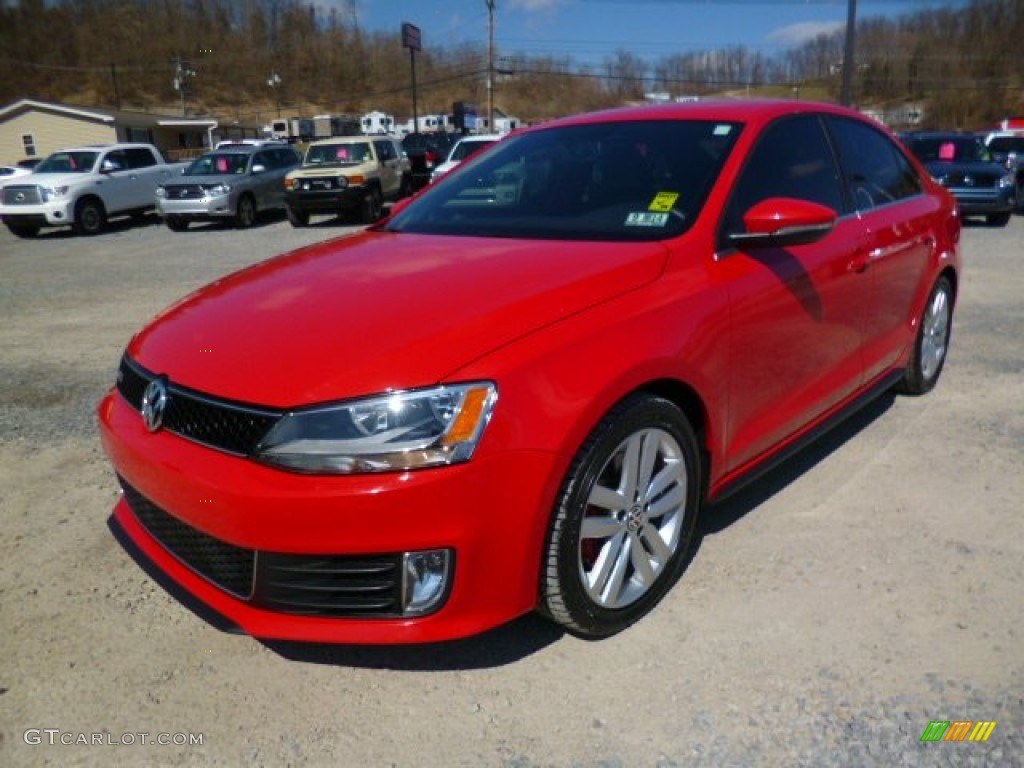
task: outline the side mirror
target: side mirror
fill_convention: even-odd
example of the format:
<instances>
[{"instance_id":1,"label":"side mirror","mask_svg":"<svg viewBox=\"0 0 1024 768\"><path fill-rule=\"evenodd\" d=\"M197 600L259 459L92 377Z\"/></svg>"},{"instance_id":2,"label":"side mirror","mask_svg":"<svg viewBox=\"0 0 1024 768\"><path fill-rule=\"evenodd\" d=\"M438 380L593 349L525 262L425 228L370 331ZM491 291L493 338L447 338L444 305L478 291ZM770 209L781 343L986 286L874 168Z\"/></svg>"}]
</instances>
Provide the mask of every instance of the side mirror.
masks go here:
<instances>
[{"instance_id":1,"label":"side mirror","mask_svg":"<svg viewBox=\"0 0 1024 768\"><path fill-rule=\"evenodd\" d=\"M266 166L262 164L254 164L252 168L251 173L254 175L262 173L266 171Z\"/></svg>"},{"instance_id":2,"label":"side mirror","mask_svg":"<svg viewBox=\"0 0 1024 768\"><path fill-rule=\"evenodd\" d=\"M100 173L107 174L121 170L121 166L117 163L109 159L104 159L101 164L100 169Z\"/></svg>"},{"instance_id":3,"label":"side mirror","mask_svg":"<svg viewBox=\"0 0 1024 768\"><path fill-rule=\"evenodd\" d=\"M762 248L779 248L810 244L821 240L833 229L837 218L837 213L829 207L805 200L789 198L769 198L751 207L743 216L745 231L731 233L726 237L729 243L741 249Z\"/></svg>"}]
</instances>

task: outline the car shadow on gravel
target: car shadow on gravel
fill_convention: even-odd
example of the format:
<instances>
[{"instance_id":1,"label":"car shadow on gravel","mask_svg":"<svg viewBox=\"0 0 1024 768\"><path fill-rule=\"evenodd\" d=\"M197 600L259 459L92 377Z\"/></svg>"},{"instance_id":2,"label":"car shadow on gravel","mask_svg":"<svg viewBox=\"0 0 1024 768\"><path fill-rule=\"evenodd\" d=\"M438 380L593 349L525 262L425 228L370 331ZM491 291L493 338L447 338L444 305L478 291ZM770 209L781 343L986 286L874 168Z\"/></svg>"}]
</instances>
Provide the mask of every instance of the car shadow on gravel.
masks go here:
<instances>
[{"instance_id":1,"label":"car shadow on gravel","mask_svg":"<svg viewBox=\"0 0 1024 768\"><path fill-rule=\"evenodd\" d=\"M255 639L270 650L288 660L324 665L407 671L444 671L494 668L517 662L566 636L566 631L536 614L532 613L473 637L444 642L386 646L313 643ZM887 393L853 414L781 463L725 499L708 506L698 523L687 559L686 568L695 558L705 537L720 532L755 510L774 495L805 474L886 412L893 404L895 396ZM125 550L152 579L201 619L224 632L244 634L237 626L183 589L153 565L149 559L131 540L112 516L108 520L108 527Z\"/></svg>"},{"instance_id":2,"label":"car shadow on gravel","mask_svg":"<svg viewBox=\"0 0 1024 768\"><path fill-rule=\"evenodd\" d=\"M785 460L722 500L708 505L703 512L695 533L695 542L690 554L695 554L704 536L715 534L725 529L756 509L766 501L808 472L889 410L895 401L897 395L885 393L854 413Z\"/></svg>"},{"instance_id":3,"label":"car shadow on gravel","mask_svg":"<svg viewBox=\"0 0 1024 768\"><path fill-rule=\"evenodd\" d=\"M67 239L76 240L84 238L99 239L108 236L120 234L133 229L157 227L162 224L161 218L152 212L115 218L106 223L102 231L94 235L80 235L68 226L52 228L45 228L27 240L36 240L55 241Z\"/></svg>"}]
</instances>

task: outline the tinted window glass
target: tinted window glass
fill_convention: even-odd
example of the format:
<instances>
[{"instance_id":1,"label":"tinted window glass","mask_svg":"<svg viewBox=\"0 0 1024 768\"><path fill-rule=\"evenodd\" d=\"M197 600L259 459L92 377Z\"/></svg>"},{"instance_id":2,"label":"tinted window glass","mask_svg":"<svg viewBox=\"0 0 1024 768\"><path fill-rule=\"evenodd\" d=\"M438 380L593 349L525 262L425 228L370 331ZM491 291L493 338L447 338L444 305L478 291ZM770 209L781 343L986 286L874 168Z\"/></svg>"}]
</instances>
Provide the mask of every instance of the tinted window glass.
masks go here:
<instances>
[{"instance_id":1,"label":"tinted window glass","mask_svg":"<svg viewBox=\"0 0 1024 768\"><path fill-rule=\"evenodd\" d=\"M844 209L841 187L833 155L818 116L805 115L781 120L769 126L755 146L743 169L728 207L724 223L725 232L744 231L743 216L753 205L770 198L781 197L808 200L828 207L840 214Z\"/></svg>"},{"instance_id":2,"label":"tinted window glass","mask_svg":"<svg viewBox=\"0 0 1024 768\"><path fill-rule=\"evenodd\" d=\"M838 118L829 118L829 126L837 148L850 196L858 210L865 210L918 194L921 190L921 183L909 161L887 136L870 126L853 120Z\"/></svg>"},{"instance_id":3,"label":"tinted window glass","mask_svg":"<svg viewBox=\"0 0 1024 768\"><path fill-rule=\"evenodd\" d=\"M130 148L125 150L125 154L129 168L144 168L157 164L152 152L147 149L141 148Z\"/></svg>"},{"instance_id":4,"label":"tinted window glass","mask_svg":"<svg viewBox=\"0 0 1024 768\"><path fill-rule=\"evenodd\" d=\"M378 158L381 162L395 158L394 150L390 142L384 141L375 141L374 144Z\"/></svg>"},{"instance_id":5,"label":"tinted window glass","mask_svg":"<svg viewBox=\"0 0 1024 768\"><path fill-rule=\"evenodd\" d=\"M387 229L395 231L475 236L597 240L660 240L677 236L693 225L742 128L731 122L667 120L600 123L554 127L512 136L486 152L461 164L444 183L418 198L388 223Z\"/></svg>"}]
</instances>

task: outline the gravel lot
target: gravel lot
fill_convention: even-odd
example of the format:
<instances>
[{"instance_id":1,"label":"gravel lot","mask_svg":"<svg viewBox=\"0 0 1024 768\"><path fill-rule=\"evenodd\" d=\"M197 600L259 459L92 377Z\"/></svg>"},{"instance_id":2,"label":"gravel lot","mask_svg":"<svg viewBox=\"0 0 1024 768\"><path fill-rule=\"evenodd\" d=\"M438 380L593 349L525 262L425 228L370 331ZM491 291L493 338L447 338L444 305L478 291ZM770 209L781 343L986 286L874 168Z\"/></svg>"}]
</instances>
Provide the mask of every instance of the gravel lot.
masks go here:
<instances>
[{"instance_id":1,"label":"gravel lot","mask_svg":"<svg viewBox=\"0 0 1024 768\"><path fill-rule=\"evenodd\" d=\"M112 380L121 350L135 330L176 297L229 271L297 246L355 230L335 222L298 231L279 220L242 232L212 226L174 235L153 220L87 239L56 232L23 242L0 230L0 547L0 766L56 766L547 766L1021 766L1024 757L1024 216L1002 229L971 225L964 232L965 269L950 358L938 389L926 398L887 398L745 492L707 513L691 568L661 606L637 626L604 642L582 642L531 616L471 640L427 647L373 648L268 644L218 630L154 581L113 537L106 523L116 498L115 481L98 445L93 407ZM998 724L986 743L921 743L920 738L931 720L990 720Z\"/></svg>"}]
</instances>

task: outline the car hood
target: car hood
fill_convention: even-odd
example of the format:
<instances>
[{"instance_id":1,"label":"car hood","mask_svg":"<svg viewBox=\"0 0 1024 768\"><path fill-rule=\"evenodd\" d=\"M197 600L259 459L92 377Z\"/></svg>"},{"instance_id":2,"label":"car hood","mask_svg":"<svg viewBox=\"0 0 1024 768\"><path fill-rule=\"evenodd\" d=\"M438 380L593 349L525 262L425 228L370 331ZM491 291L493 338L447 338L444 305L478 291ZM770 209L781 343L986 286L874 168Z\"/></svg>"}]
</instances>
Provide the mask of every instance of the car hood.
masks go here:
<instances>
[{"instance_id":1,"label":"car hood","mask_svg":"<svg viewBox=\"0 0 1024 768\"><path fill-rule=\"evenodd\" d=\"M217 281L166 310L132 340L127 353L151 372L168 375L176 383L224 398L282 408L438 383L466 364L541 327L654 280L663 270L667 251L661 243L588 243L492 239L367 232L289 253Z\"/></svg>"},{"instance_id":2,"label":"car hood","mask_svg":"<svg viewBox=\"0 0 1024 768\"><path fill-rule=\"evenodd\" d=\"M179 173L162 182L160 186L211 185L233 183L237 183L248 178L250 174L201 174L191 175Z\"/></svg>"}]
</instances>

